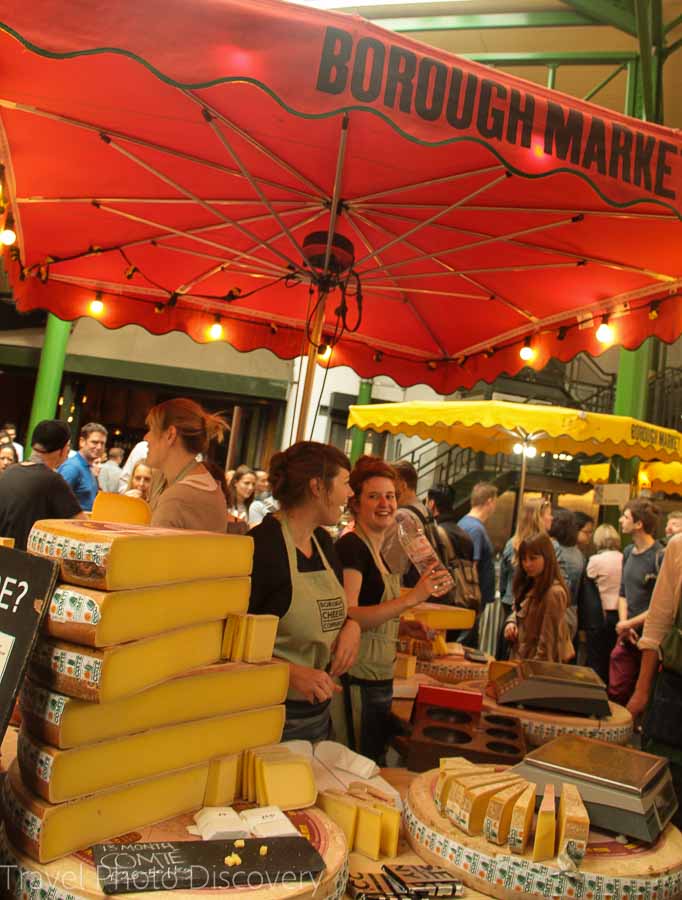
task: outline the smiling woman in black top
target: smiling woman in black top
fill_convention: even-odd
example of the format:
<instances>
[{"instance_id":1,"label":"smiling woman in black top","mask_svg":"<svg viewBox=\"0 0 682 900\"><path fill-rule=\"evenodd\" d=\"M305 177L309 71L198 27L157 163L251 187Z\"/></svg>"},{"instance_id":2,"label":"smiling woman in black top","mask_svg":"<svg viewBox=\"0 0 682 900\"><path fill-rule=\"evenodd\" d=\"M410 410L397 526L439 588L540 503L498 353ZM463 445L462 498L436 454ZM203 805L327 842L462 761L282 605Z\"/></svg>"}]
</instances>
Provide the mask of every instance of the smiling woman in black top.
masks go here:
<instances>
[{"instance_id":1,"label":"smiling woman in black top","mask_svg":"<svg viewBox=\"0 0 682 900\"><path fill-rule=\"evenodd\" d=\"M332 446L314 442L300 442L272 457L269 474L273 495L280 505L280 510L268 516L250 532L255 544L249 613L276 614L280 617L273 656L289 662L290 684L286 702L286 720L283 739L321 740L329 736L331 698L340 688L333 679L348 670L356 660L360 637L360 626L348 618L341 568L325 526L335 525L352 492L349 486L350 463L345 455Z\"/></svg>"}]
</instances>

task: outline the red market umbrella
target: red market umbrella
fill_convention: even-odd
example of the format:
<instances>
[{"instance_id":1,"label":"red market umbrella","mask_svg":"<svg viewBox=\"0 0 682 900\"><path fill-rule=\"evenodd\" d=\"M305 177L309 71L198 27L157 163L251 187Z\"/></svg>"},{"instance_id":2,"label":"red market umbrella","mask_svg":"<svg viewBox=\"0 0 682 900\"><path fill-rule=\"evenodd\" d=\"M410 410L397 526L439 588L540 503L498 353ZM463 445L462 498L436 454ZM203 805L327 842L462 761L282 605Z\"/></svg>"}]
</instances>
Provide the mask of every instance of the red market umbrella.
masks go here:
<instances>
[{"instance_id":1,"label":"red market umbrella","mask_svg":"<svg viewBox=\"0 0 682 900\"><path fill-rule=\"evenodd\" d=\"M682 251L682 144L679 133L617 114L442 52L354 17L268 0L159 0L77 3L72 0L8 0L0 13L0 145L17 243L11 252L10 275L19 310L46 308L65 320L94 314L110 329L136 322L155 335L179 329L198 341L225 339L242 352L265 346L286 359L301 354L307 338L334 346L330 365L349 365L364 378L386 373L401 384L427 383L443 393L522 368L519 349L528 342L540 367L552 356L566 361L582 350L600 353L595 327L608 317L618 343L632 349L651 333L671 342L682 332L679 298Z\"/></svg>"}]
</instances>

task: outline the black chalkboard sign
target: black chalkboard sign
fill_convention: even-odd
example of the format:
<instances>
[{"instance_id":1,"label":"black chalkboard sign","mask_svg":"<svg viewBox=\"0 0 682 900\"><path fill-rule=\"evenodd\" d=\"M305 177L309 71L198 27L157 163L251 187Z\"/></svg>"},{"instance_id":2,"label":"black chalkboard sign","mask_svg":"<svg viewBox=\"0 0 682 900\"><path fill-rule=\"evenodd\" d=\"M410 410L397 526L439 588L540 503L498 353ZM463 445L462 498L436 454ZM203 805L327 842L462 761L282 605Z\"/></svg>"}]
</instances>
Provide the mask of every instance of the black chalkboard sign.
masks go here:
<instances>
[{"instance_id":1,"label":"black chalkboard sign","mask_svg":"<svg viewBox=\"0 0 682 900\"><path fill-rule=\"evenodd\" d=\"M56 583L59 571L58 563L47 559L29 555L25 552L0 546L0 742L4 737L26 669L27 663L36 641L43 619L47 612Z\"/></svg>"},{"instance_id":2,"label":"black chalkboard sign","mask_svg":"<svg viewBox=\"0 0 682 900\"><path fill-rule=\"evenodd\" d=\"M317 882L325 870L324 860L305 837L294 836L244 839L244 847L237 847L234 840L189 841L122 844L95 844L92 849L100 883L104 894L133 893L164 890L214 889L270 887L275 884L292 884L302 881ZM225 861L235 853L240 860L231 865ZM264 856L261 851L262 847L267 848Z\"/></svg>"}]
</instances>

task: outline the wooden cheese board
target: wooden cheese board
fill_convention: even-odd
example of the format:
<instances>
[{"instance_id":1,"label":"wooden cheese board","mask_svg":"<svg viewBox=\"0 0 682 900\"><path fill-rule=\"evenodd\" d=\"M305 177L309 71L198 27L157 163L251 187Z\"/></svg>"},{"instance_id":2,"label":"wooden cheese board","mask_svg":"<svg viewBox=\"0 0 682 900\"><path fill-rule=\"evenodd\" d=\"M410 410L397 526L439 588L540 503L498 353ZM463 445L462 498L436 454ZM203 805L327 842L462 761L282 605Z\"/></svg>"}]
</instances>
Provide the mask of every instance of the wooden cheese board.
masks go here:
<instances>
[{"instance_id":1,"label":"wooden cheese board","mask_svg":"<svg viewBox=\"0 0 682 900\"><path fill-rule=\"evenodd\" d=\"M481 691L483 695L483 708L488 714L516 719L522 723L526 740L529 747L536 747L564 734L575 734L625 746L633 735L633 722L632 717L625 707L609 702L611 713L609 717L602 719L582 717L555 712L548 712L520 708L515 706L498 704L488 689L486 680L465 682L461 686L468 689Z\"/></svg>"},{"instance_id":2,"label":"wooden cheese board","mask_svg":"<svg viewBox=\"0 0 682 900\"><path fill-rule=\"evenodd\" d=\"M307 882L288 883L241 889L209 888L187 891L182 890L145 892L124 896L150 900L167 897L171 900L197 900L202 897L228 896L236 900L243 898L250 900L340 900L344 893L348 874L348 851L345 838L340 828L319 809L312 808L288 814L291 820L322 856L327 868L319 884ZM0 896L20 900L97 900L103 900L106 896L100 888L91 849L67 856L48 864L40 864L15 849L8 840L3 827L0 831L0 876L4 879L11 878L11 885L0 883ZM197 840L187 830L187 826L194 824L192 814L187 814L119 836L115 841L125 843Z\"/></svg>"},{"instance_id":3,"label":"wooden cheese board","mask_svg":"<svg viewBox=\"0 0 682 900\"><path fill-rule=\"evenodd\" d=\"M426 862L445 866L460 876L468 887L500 900L549 898L579 900L631 900L635 898L674 898L682 895L682 835L673 825L668 825L657 842L651 846L632 841L621 843L612 835L591 830L586 855L577 871L562 871L556 859L534 863L530 849L523 855L511 854L507 847L491 844L481 835L471 836L464 833L438 811L433 797L438 771L432 770L416 777L409 787L405 804L404 821L407 840L414 851Z\"/></svg>"}]
</instances>

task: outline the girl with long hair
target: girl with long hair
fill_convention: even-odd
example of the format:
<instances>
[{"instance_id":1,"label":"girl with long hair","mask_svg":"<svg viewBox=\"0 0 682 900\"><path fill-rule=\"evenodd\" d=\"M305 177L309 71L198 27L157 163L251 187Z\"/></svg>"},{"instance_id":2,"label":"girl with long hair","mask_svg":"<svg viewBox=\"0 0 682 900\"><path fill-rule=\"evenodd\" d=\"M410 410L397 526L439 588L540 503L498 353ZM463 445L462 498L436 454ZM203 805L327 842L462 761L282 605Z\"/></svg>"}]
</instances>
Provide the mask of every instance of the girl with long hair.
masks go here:
<instances>
[{"instance_id":1,"label":"girl with long hair","mask_svg":"<svg viewBox=\"0 0 682 900\"><path fill-rule=\"evenodd\" d=\"M234 472L228 487L229 494L228 511L237 521L248 523L249 508L253 500L256 481L255 473L248 465L240 465Z\"/></svg>"},{"instance_id":2,"label":"girl with long hair","mask_svg":"<svg viewBox=\"0 0 682 900\"><path fill-rule=\"evenodd\" d=\"M518 517L516 530L506 543L501 555L500 576L500 596L503 603L511 609L513 600L512 589L513 578L518 566L518 553L519 547L524 540L532 535L550 531L553 519L551 501L543 497L535 499L531 499L524 502Z\"/></svg>"},{"instance_id":3,"label":"girl with long hair","mask_svg":"<svg viewBox=\"0 0 682 900\"><path fill-rule=\"evenodd\" d=\"M557 662L567 662L573 657L572 646L565 618L565 612L569 599L568 589L559 568L551 539L545 532L528 537L520 543L518 553L519 565L513 580L514 609L506 624L504 632L505 638L514 645L514 657L521 659L533 659Z\"/></svg>"}]
</instances>

